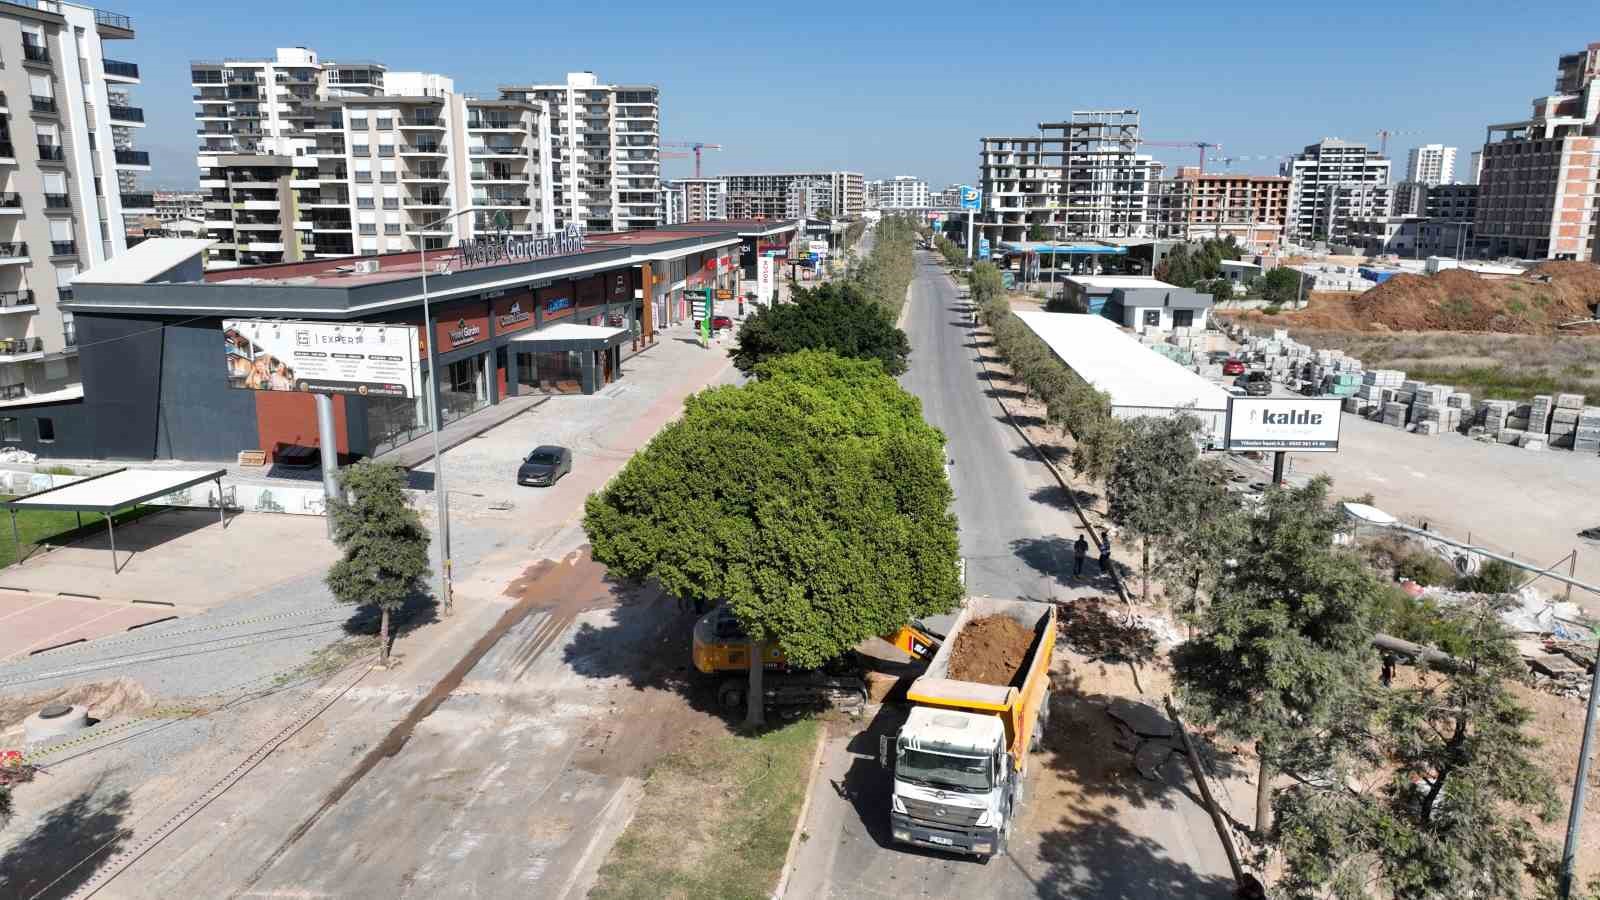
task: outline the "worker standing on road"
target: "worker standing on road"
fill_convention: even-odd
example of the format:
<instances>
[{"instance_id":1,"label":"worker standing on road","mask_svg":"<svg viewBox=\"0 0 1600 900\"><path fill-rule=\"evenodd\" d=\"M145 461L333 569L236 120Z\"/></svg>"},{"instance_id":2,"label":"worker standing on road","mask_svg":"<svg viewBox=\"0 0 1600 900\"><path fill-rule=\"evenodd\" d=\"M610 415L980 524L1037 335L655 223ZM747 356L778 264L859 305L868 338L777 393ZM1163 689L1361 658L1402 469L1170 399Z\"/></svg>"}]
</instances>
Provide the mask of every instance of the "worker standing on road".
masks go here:
<instances>
[{"instance_id":1,"label":"worker standing on road","mask_svg":"<svg viewBox=\"0 0 1600 900\"><path fill-rule=\"evenodd\" d=\"M1074 545L1074 576L1082 576L1086 557L1088 549L1088 543L1085 537L1080 533Z\"/></svg>"},{"instance_id":2,"label":"worker standing on road","mask_svg":"<svg viewBox=\"0 0 1600 900\"><path fill-rule=\"evenodd\" d=\"M1111 571L1111 541L1108 533L1102 533L1099 545L1099 569L1104 574L1109 574Z\"/></svg>"}]
</instances>

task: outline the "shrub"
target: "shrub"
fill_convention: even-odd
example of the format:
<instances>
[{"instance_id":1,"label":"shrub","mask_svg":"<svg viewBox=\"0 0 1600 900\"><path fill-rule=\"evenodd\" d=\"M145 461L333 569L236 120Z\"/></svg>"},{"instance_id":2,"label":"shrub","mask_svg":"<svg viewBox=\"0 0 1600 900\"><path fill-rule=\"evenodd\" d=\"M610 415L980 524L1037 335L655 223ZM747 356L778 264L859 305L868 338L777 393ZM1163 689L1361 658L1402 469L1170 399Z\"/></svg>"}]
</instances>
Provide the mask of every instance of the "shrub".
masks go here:
<instances>
[{"instance_id":1,"label":"shrub","mask_svg":"<svg viewBox=\"0 0 1600 900\"><path fill-rule=\"evenodd\" d=\"M1409 579L1423 586L1455 586L1457 579L1457 575L1453 567L1443 559L1425 550L1417 550L1397 560L1395 566L1396 577Z\"/></svg>"},{"instance_id":2,"label":"shrub","mask_svg":"<svg viewBox=\"0 0 1600 900\"><path fill-rule=\"evenodd\" d=\"M1520 586L1523 576L1515 567L1498 560L1487 560L1476 573L1462 578L1458 586L1461 590L1492 594L1508 594L1513 592Z\"/></svg>"}]
</instances>

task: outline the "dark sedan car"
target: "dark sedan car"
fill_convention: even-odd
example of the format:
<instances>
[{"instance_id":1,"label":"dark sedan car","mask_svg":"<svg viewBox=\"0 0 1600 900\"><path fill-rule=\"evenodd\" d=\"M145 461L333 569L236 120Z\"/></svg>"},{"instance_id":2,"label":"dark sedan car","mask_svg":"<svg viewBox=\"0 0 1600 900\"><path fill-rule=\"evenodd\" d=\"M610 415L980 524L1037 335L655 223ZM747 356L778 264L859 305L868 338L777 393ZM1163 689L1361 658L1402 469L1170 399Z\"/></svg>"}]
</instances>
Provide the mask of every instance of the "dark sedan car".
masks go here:
<instances>
[{"instance_id":1,"label":"dark sedan car","mask_svg":"<svg viewBox=\"0 0 1600 900\"><path fill-rule=\"evenodd\" d=\"M1235 385L1245 390L1249 396L1269 396L1272 391L1271 381L1267 373L1258 371L1244 374L1235 380Z\"/></svg>"},{"instance_id":2,"label":"dark sedan car","mask_svg":"<svg viewBox=\"0 0 1600 900\"><path fill-rule=\"evenodd\" d=\"M550 445L535 448L520 464L517 476L518 483L522 485L539 486L548 486L553 484L572 469L572 454L567 448Z\"/></svg>"}]
</instances>

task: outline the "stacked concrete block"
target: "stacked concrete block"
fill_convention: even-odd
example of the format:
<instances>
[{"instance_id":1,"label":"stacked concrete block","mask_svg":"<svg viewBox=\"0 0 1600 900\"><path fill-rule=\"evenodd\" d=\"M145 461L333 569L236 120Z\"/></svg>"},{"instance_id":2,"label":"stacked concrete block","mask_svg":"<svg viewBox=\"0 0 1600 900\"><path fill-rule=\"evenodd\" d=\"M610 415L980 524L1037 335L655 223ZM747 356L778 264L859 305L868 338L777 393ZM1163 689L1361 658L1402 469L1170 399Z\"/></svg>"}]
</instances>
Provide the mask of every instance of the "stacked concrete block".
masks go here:
<instances>
[{"instance_id":1,"label":"stacked concrete block","mask_svg":"<svg viewBox=\"0 0 1600 900\"><path fill-rule=\"evenodd\" d=\"M1547 448L1547 439L1545 435L1530 432L1523 435L1519 445L1521 448L1532 451L1541 451Z\"/></svg>"},{"instance_id":2,"label":"stacked concrete block","mask_svg":"<svg viewBox=\"0 0 1600 900\"><path fill-rule=\"evenodd\" d=\"M1483 427L1491 434L1497 434L1503 429L1508 427L1508 421L1515 406L1512 402L1501 400L1486 400L1483 404L1481 410Z\"/></svg>"},{"instance_id":3,"label":"stacked concrete block","mask_svg":"<svg viewBox=\"0 0 1600 900\"><path fill-rule=\"evenodd\" d=\"M1524 430L1510 427L1501 429L1495 433L1498 443L1515 446L1520 445L1523 439L1528 433Z\"/></svg>"},{"instance_id":4,"label":"stacked concrete block","mask_svg":"<svg viewBox=\"0 0 1600 900\"><path fill-rule=\"evenodd\" d=\"M1406 403L1398 402L1389 402L1382 405L1382 421L1385 425L1402 428L1409 423L1410 406Z\"/></svg>"},{"instance_id":5,"label":"stacked concrete block","mask_svg":"<svg viewBox=\"0 0 1600 900\"><path fill-rule=\"evenodd\" d=\"M1552 397L1548 395L1536 395L1530 408L1527 430L1531 433L1543 434L1548 433L1551 414L1554 406Z\"/></svg>"},{"instance_id":6,"label":"stacked concrete block","mask_svg":"<svg viewBox=\"0 0 1600 900\"><path fill-rule=\"evenodd\" d=\"M1600 407L1585 407L1581 410L1574 436L1574 451L1584 453L1595 453L1600 452Z\"/></svg>"},{"instance_id":7,"label":"stacked concrete block","mask_svg":"<svg viewBox=\"0 0 1600 900\"><path fill-rule=\"evenodd\" d=\"M1556 409L1563 409L1581 411L1584 409L1586 399L1584 395L1580 394L1561 393L1556 395L1554 405Z\"/></svg>"},{"instance_id":8,"label":"stacked concrete block","mask_svg":"<svg viewBox=\"0 0 1600 900\"><path fill-rule=\"evenodd\" d=\"M1397 370L1377 369L1379 370L1368 370L1363 373L1363 379L1364 383L1382 387L1399 387L1405 382L1405 373Z\"/></svg>"}]
</instances>

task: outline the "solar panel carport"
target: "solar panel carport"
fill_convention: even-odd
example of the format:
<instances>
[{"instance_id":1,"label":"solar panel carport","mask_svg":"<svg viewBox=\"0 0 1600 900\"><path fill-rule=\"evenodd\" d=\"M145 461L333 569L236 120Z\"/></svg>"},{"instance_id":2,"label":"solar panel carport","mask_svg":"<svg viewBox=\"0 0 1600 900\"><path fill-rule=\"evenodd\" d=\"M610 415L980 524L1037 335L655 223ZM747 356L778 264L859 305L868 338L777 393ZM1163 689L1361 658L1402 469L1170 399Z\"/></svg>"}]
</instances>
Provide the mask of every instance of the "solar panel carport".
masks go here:
<instances>
[{"instance_id":1,"label":"solar panel carport","mask_svg":"<svg viewBox=\"0 0 1600 900\"><path fill-rule=\"evenodd\" d=\"M83 511L102 513L106 521L114 572L121 573L117 564L113 515L117 511L209 481L216 481L220 524L226 527L225 505L222 501L221 479L227 472L223 469L203 472L192 470L144 470L123 468L4 502L10 513L14 540L17 544L20 563L20 540L15 514L20 510L57 510L78 512L79 528Z\"/></svg>"}]
</instances>

